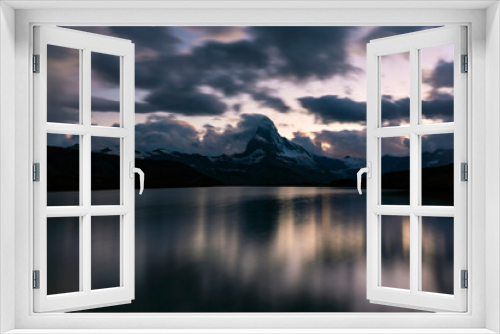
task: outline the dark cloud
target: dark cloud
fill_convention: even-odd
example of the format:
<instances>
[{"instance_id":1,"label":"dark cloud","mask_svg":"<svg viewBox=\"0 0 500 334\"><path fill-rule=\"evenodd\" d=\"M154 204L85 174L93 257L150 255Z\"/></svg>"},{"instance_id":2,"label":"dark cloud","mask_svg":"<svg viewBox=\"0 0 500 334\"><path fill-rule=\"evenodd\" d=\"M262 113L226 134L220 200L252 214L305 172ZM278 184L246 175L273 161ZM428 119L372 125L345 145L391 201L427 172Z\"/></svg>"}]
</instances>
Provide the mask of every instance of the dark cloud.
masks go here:
<instances>
[{"instance_id":1,"label":"dark cloud","mask_svg":"<svg viewBox=\"0 0 500 334\"><path fill-rule=\"evenodd\" d=\"M91 107L92 111L105 112L119 112L120 110L120 102L97 97L92 97L91 102Z\"/></svg>"},{"instance_id":2,"label":"dark cloud","mask_svg":"<svg viewBox=\"0 0 500 334\"><path fill-rule=\"evenodd\" d=\"M105 34L132 40L136 46L136 87L146 91L145 104L137 107L138 112L161 111L186 115L220 115L229 109L223 101L224 97L249 96L261 105L282 112L290 112L290 108L281 98L270 93L261 83L271 79L275 79L303 82L307 80L327 79L337 76L346 76L361 71L350 63L347 46L356 42L352 38L355 27L327 27L323 26L303 27L296 26L282 27L147 27L132 27L114 26L110 27L71 27L76 29ZM336 101L304 101L315 105L310 111L327 124L338 118L342 122L352 119L364 120L360 103L346 99ZM119 63L114 56L97 54L93 55L93 77L111 85L118 85ZM424 29L427 27L380 27L370 31L369 37L381 37ZM181 40L182 29L194 31L213 38L197 45L191 45L188 50L183 49L185 41ZM240 33L245 39L224 42L219 37ZM335 103L338 115L330 116L324 103ZM344 109L350 105L354 107L354 112L348 113ZM205 91L206 86L217 92L212 94Z\"/></svg>"},{"instance_id":3,"label":"dark cloud","mask_svg":"<svg viewBox=\"0 0 500 334\"><path fill-rule=\"evenodd\" d=\"M272 76L280 76L295 80L303 80L311 78L325 79L337 75L345 75L359 70L348 62L347 46L349 32L354 29L350 27L327 27L323 26L305 27L296 26L282 27L251 27L250 31L255 37L254 44L260 48L267 49L274 59L273 66L269 71Z\"/></svg>"},{"instance_id":4,"label":"dark cloud","mask_svg":"<svg viewBox=\"0 0 500 334\"><path fill-rule=\"evenodd\" d=\"M190 99L194 96L203 100L207 105L205 111L201 106L196 110L189 110L190 115L220 114L227 110L218 97L212 94L199 93L200 87L207 86L218 91L227 97L233 97L242 94L247 94L263 105L284 113L290 109L279 97L273 96L263 89L256 88L261 76L258 71L267 66L268 59L266 54L250 42L243 41L234 43L228 43L210 42L194 49L190 55L181 55L169 57L160 60L156 67L166 71L152 71L148 69L142 73L152 73L153 79L143 77L136 80L139 84L145 80L149 84L160 81L164 83L164 89L155 88L146 100L166 111L187 114L186 112L171 106L185 105L186 97ZM169 94L169 104L158 103L158 96L165 94ZM150 64L143 67L153 66ZM169 70L174 67L175 71Z\"/></svg>"},{"instance_id":5,"label":"dark cloud","mask_svg":"<svg viewBox=\"0 0 500 334\"><path fill-rule=\"evenodd\" d=\"M172 27L163 27L159 26L153 27L135 27L113 26L109 28L112 36L131 40L136 46L136 48L147 48L153 50L157 50L163 53L174 53L177 49L181 41L172 31Z\"/></svg>"},{"instance_id":6,"label":"dark cloud","mask_svg":"<svg viewBox=\"0 0 500 334\"><path fill-rule=\"evenodd\" d=\"M366 120L366 102L359 102L346 98L340 98L335 95L326 95L318 98L312 97L303 97L298 99L303 108L307 109L309 113L314 115L317 121L324 124L330 124L335 122L346 123L364 123Z\"/></svg>"},{"instance_id":7,"label":"dark cloud","mask_svg":"<svg viewBox=\"0 0 500 334\"><path fill-rule=\"evenodd\" d=\"M162 110L190 116L201 115L221 115L228 109L227 105L214 95L202 93L197 91L183 90L178 90L165 87L166 88L156 90L151 94L147 96L145 100L151 105L159 110Z\"/></svg>"},{"instance_id":8,"label":"dark cloud","mask_svg":"<svg viewBox=\"0 0 500 334\"><path fill-rule=\"evenodd\" d=\"M78 58L79 54L78 50L73 49L69 48L61 47L53 45L48 45L47 48L47 57L49 61L66 61L72 58Z\"/></svg>"},{"instance_id":9,"label":"dark cloud","mask_svg":"<svg viewBox=\"0 0 500 334\"><path fill-rule=\"evenodd\" d=\"M164 70L162 67L166 63L156 59L150 59L141 61L136 60L135 67L135 84L136 88L141 88L151 90L156 88L162 84L165 80ZM169 68L178 68L182 69L182 64L169 63ZM178 71L176 70L171 74L172 76Z\"/></svg>"},{"instance_id":10,"label":"dark cloud","mask_svg":"<svg viewBox=\"0 0 500 334\"><path fill-rule=\"evenodd\" d=\"M424 73L423 82L431 86L432 88L427 99L428 100L441 100L444 102L436 102L434 106L429 106L427 111L431 114L438 112L448 117L448 121L453 114L453 96L447 93L442 92L440 88L454 88L454 63L441 60L440 59L435 68L430 73ZM441 110L437 110L438 103ZM423 110L424 106L422 106Z\"/></svg>"},{"instance_id":11,"label":"dark cloud","mask_svg":"<svg viewBox=\"0 0 500 334\"><path fill-rule=\"evenodd\" d=\"M172 116L152 116L148 116L147 122L135 125L136 150L145 151L152 151L156 149L164 149L172 151L178 151L192 153L196 152L199 148L200 143L198 131L190 124L176 119Z\"/></svg>"},{"instance_id":12,"label":"dark cloud","mask_svg":"<svg viewBox=\"0 0 500 334\"><path fill-rule=\"evenodd\" d=\"M263 91L259 91L251 94L254 100L260 102L261 105L267 107L271 108L283 113L290 111L290 107L286 105L282 99L274 96L269 95L267 92Z\"/></svg>"},{"instance_id":13,"label":"dark cloud","mask_svg":"<svg viewBox=\"0 0 500 334\"><path fill-rule=\"evenodd\" d=\"M449 99L436 100L422 101L422 114L424 118L429 119L439 119L445 122L449 122L453 121L454 109L454 102L451 96L448 94Z\"/></svg>"},{"instance_id":14,"label":"dark cloud","mask_svg":"<svg viewBox=\"0 0 500 334\"><path fill-rule=\"evenodd\" d=\"M326 124L337 123L355 123L366 124L366 103L354 101L348 98L340 98L334 95L326 95L318 98L312 97L304 97L298 99L301 104L310 114L314 115L318 123ZM381 106L382 120L385 125L396 125L409 122L409 118L410 102L409 98L394 100L392 96L384 95L381 102ZM437 119L445 121L453 121L453 96L446 94L441 94L442 99L436 100L422 101L422 111L425 118L430 119Z\"/></svg>"},{"instance_id":15,"label":"dark cloud","mask_svg":"<svg viewBox=\"0 0 500 334\"><path fill-rule=\"evenodd\" d=\"M160 50L163 52L171 53L176 51L180 43L180 39L173 34L171 27L153 26L94 26L72 26L66 28L93 33L131 40L138 49L145 48L153 50Z\"/></svg>"},{"instance_id":16,"label":"dark cloud","mask_svg":"<svg viewBox=\"0 0 500 334\"><path fill-rule=\"evenodd\" d=\"M191 55L187 55L191 61L198 69L206 70L217 69L232 70L240 68L245 69L251 68L256 69L261 69L266 68L269 64L269 58L264 49L252 41L239 41L231 43L224 43L211 41L193 49Z\"/></svg>"},{"instance_id":17,"label":"dark cloud","mask_svg":"<svg viewBox=\"0 0 500 334\"><path fill-rule=\"evenodd\" d=\"M79 95L80 91L79 80L79 50L49 45L47 48L47 122L72 123L79 123Z\"/></svg>"},{"instance_id":18,"label":"dark cloud","mask_svg":"<svg viewBox=\"0 0 500 334\"><path fill-rule=\"evenodd\" d=\"M434 70L423 78L424 83L431 85L435 89L443 87L449 87L454 88L454 62L447 62L440 59Z\"/></svg>"},{"instance_id":19,"label":"dark cloud","mask_svg":"<svg viewBox=\"0 0 500 334\"><path fill-rule=\"evenodd\" d=\"M386 96L381 99L381 112L382 122L386 125L397 126L403 123L409 123L410 105L410 98L405 98L397 100L394 100L392 96Z\"/></svg>"},{"instance_id":20,"label":"dark cloud","mask_svg":"<svg viewBox=\"0 0 500 334\"><path fill-rule=\"evenodd\" d=\"M259 89L256 86L259 79L257 72L249 69L241 68L227 72L224 70L216 69L212 71L207 71L202 83L204 85L206 85L219 91L229 98L241 94L248 94L254 92Z\"/></svg>"},{"instance_id":21,"label":"dark cloud","mask_svg":"<svg viewBox=\"0 0 500 334\"><path fill-rule=\"evenodd\" d=\"M58 95L62 93L59 90L59 93L50 94L50 89L47 98L47 122L68 123L78 123L80 115L79 110L79 103L78 96L70 95Z\"/></svg>"},{"instance_id":22,"label":"dark cloud","mask_svg":"<svg viewBox=\"0 0 500 334\"><path fill-rule=\"evenodd\" d=\"M166 116L160 115L149 116L146 122L136 125L136 149L143 151L152 151L156 149L164 149L170 151L176 151L190 153L197 153L210 156L217 156L223 154L232 154L244 152L247 144L254 135L259 125L265 121L271 122L268 117L260 114L241 114L239 122L235 125L227 125L221 129L208 124L203 127L203 133L199 133L190 123L181 121L170 115Z\"/></svg>"},{"instance_id":23,"label":"dark cloud","mask_svg":"<svg viewBox=\"0 0 500 334\"><path fill-rule=\"evenodd\" d=\"M190 54L164 56L152 61L138 62L136 66L136 86L143 88L150 89L151 93L145 100L161 110L188 115L200 115L221 114L227 110L225 104L214 94L201 93L200 88L206 86L210 87L220 92L228 98L242 94L247 94L268 107L284 112L289 109L281 99L271 95L256 87L260 77L259 70L268 66L268 56L252 43L247 41L240 41L232 43L209 42L194 48Z\"/></svg>"},{"instance_id":24,"label":"dark cloud","mask_svg":"<svg viewBox=\"0 0 500 334\"><path fill-rule=\"evenodd\" d=\"M206 36L219 37L237 33L243 34L249 38L226 43L214 39L193 47L187 53L179 53L179 47L182 43L170 27L77 27L77 29L102 33L132 40L136 45L136 54L144 54L146 49L157 52L146 59L136 58L136 86L150 91L150 96L145 99L153 103L163 111L193 115L199 111L201 115L221 113L222 105L217 96L199 92L201 87L208 86L228 97L246 94L262 105L284 113L291 110L280 97L272 95L259 85L263 80L281 78L290 80L301 81L311 78L320 79L330 78L335 75L346 75L358 70L348 63L346 47L349 32L355 28L349 27L190 27L185 29L202 33ZM116 73L117 65L103 55L96 54L93 58L93 69L103 81L118 84ZM194 98L195 108L186 108L187 98ZM169 91L169 103L159 96ZM207 108L198 108L200 100L208 103Z\"/></svg>"},{"instance_id":25,"label":"dark cloud","mask_svg":"<svg viewBox=\"0 0 500 334\"><path fill-rule=\"evenodd\" d=\"M120 83L120 57L96 52L92 52L91 59L92 70L91 77L92 83L92 87L94 90L103 85L114 86L118 87Z\"/></svg>"}]
</instances>

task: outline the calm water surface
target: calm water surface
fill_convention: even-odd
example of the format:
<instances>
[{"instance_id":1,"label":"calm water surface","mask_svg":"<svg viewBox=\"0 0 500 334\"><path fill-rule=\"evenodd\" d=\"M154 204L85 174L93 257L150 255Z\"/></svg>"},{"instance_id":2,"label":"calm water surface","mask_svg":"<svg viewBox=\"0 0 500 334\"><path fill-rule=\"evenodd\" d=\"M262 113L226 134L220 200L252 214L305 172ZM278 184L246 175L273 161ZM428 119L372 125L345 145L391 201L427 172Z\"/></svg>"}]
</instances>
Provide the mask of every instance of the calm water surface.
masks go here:
<instances>
[{"instance_id":1,"label":"calm water surface","mask_svg":"<svg viewBox=\"0 0 500 334\"><path fill-rule=\"evenodd\" d=\"M136 298L131 304L99 309L94 311L121 312L354 312L409 311L402 309L370 304L366 299L366 261L365 250L366 198L352 189L305 187L217 187L211 188L163 189L147 189L142 196L136 195ZM406 218L383 221L382 256L384 269L383 284L389 286L405 285L409 278L409 225ZM429 290L443 292L449 284L446 278L453 269L451 230L427 228L433 257L429 257L424 272ZM111 258L115 246L98 247L101 258ZM49 193L54 201L67 199L75 193ZM65 274L55 267L51 277L59 278ZM108 196L114 191L97 191L92 196ZM110 233L109 240L117 240ZM101 235L100 240L106 240L106 235ZM65 280L57 279L59 285Z\"/></svg>"}]
</instances>

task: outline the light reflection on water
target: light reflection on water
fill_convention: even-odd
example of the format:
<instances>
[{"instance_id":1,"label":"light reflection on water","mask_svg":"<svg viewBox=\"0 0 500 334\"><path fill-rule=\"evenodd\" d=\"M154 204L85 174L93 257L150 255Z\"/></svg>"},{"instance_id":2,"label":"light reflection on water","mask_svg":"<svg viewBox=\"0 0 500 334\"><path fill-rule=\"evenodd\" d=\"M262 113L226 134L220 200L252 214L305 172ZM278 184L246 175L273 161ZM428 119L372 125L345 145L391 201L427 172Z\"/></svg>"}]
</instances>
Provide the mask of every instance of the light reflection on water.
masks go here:
<instances>
[{"instance_id":1,"label":"light reflection on water","mask_svg":"<svg viewBox=\"0 0 500 334\"><path fill-rule=\"evenodd\" d=\"M124 312L342 312L409 311L403 309L370 304L366 299L365 225L366 221L366 198L351 189L303 187L216 187L212 188L149 189L141 196L136 196L136 298L131 304L100 309L95 311ZM429 285L442 284L442 280L433 279L432 268L426 271ZM402 231L389 234L398 239L403 240ZM393 272L399 272L392 262L387 269ZM50 193L49 196L69 196L67 193ZM95 195L106 196L106 191L102 191ZM439 242L449 237L438 237Z\"/></svg>"}]
</instances>

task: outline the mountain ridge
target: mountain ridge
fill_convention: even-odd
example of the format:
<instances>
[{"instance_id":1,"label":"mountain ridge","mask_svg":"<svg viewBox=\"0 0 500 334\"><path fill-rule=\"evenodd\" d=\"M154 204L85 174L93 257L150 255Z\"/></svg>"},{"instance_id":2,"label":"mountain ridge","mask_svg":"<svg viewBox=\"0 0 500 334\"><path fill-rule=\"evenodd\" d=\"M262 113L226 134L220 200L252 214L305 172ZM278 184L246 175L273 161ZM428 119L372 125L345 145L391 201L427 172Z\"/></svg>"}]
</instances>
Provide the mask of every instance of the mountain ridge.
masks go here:
<instances>
[{"instance_id":1,"label":"mountain ridge","mask_svg":"<svg viewBox=\"0 0 500 334\"><path fill-rule=\"evenodd\" d=\"M291 141L280 135L272 120L264 116L257 125L253 135L242 152L231 155L206 156L198 153L185 153L160 149L149 152L140 152L137 158L175 161L185 164L203 174L231 185L330 185L334 182L340 181L350 185L355 178L358 170L366 165L366 158L346 156L342 159L313 154L300 145ZM423 152L422 159L422 168L445 165L453 162L453 150L437 150L433 152ZM402 156L384 155L382 159L382 172L387 173L407 170L409 166L409 156Z\"/></svg>"},{"instance_id":2,"label":"mountain ridge","mask_svg":"<svg viewBox=\"0 0 500 334\"><path fill-rule=\"evenodd\" d=\"M136 151L136 165L144 171L147 177L146 188L225 186L355 186L356 172L367 164L365 158L347 156L341 159L312 154L299 144L295 143L280 135L272 120L263 116L242 152L229 155L208 156L197 153L186 153L166 150L161 148L148 152ZM105 147L92 152L93 189L114 189L107 180L113 179L113 173L119 173L119 147ZM397 187L398 182L409 168L409 156L384 155L382 159L382 174L393 175L394 181L387 181L389 176L383 180L392 188ZM63 148L59 146L59 150L54 147L50 148L49 173L54 181L63 170L57 160L75 163L78 156L69 152L79 150L78 146ZM433 152L422 152L422 168L447 165L453 162L453 150L437 150ZM68 185L60 184L57 188L68 190Z\"/></svg>"}]
</instances>

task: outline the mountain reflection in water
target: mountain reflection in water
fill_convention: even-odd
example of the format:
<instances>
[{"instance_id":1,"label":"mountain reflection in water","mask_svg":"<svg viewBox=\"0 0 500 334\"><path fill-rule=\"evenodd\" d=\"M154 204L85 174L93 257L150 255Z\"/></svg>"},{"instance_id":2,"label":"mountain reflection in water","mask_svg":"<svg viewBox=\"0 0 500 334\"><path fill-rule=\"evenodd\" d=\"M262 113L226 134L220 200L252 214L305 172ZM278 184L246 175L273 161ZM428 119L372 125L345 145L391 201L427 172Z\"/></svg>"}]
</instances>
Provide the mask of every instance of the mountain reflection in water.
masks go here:
<instances>
[{"instance_id":1,"label":"mountain reflection in water","mask_svg":"<svg viewBox=\"0 0 500 334\"><path fill-rule=\"evenodd\" d=\"M366 198L352 189L309 187L216 187L212 188L149 189L141 196L136 196L136 298L131 304L91 310L97 312L373 312L388 311L395 312L408 310L372 304L366 300L366 258L365 254L366 222ZM390 233L383 234L383 266L390 277L387 282L405 282L410 279L406 264L408 249L405 218L401 218L399 224L391 224ZM452 231L440 229L429 232L425 249L435 255L436 261L427 261L425 271L428 288L438 291L449 283L442 276L443 266L452 271ZM66 192L48 193L55 200L78 194ZM110 191L95 191L92 196L107 196Z\"/></svg>"}]
</instances>

